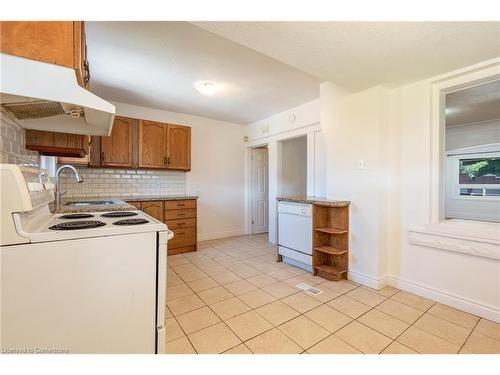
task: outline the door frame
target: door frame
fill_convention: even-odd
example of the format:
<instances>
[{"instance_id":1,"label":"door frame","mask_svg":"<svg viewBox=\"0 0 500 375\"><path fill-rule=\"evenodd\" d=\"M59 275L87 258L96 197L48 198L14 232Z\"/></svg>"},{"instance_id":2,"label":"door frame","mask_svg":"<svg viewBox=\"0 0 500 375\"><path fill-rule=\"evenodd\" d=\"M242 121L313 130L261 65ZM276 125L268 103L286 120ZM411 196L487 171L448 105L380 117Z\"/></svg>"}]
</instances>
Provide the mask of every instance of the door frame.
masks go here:
<instances>
[{"instance_id":1,"label":"door frame","mask_svg":"<svg viewBox=\"0 0 500 375\"><path fill-rule=\"evenodd\" d=\"M269 145L266 143L259 145L255 145L247 148L247 177L247 200L248 204L247 225L247 232L250 234L254 234L254 226L252 222L253 218L253 201L252 176L253 169L252 160L252 153L253 149L262 148L266 148L267 152L267 168L268 176L267 181L268 203L268 212L270 208L269 201L269 176L270 172L269 167ZM268 214L268 234L269 232L269 212Z\"/></svg>"}]
</instances>

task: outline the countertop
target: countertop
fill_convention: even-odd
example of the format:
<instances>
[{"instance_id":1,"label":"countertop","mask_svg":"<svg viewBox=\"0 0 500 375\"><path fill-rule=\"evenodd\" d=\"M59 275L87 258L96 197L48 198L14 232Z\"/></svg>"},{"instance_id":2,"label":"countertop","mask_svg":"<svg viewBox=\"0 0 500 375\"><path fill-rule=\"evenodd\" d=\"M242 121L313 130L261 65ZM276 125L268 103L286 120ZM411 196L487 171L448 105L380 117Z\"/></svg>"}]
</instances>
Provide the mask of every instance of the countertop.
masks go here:
<instances>
[{"instance_id":1,"label":"countertop","mask_svg":"<svg viewBox=\"0 0 500 375\"><path fill-rule=\"evenodd\" d=\"M137 210L137 208L127 203L120 198L92 198L75 197L69 198L62 199L61 204L57 206L53 203L49 205L50 211L54 213L81 213L90 212L113 211L122 211ZM65 205L69 202L75 202L78 201L95 201L96 204L87 205L83 206L79 205ZM98 204L99 201L112 201L112 204Z\"/></svg>"},{"instance_id":2,"label":"countertop","mask_svg":"<svg viewBox=\"0 0 500 375\"><path fill-rule=\"evenodd\" d=\"M137 208L127 203L127 202L148 201L179 200L199 199L198 197L193 195L180 195L178 196L138 196L116 197L104 197L94 198L80 197L64 198L59 206L56 206L53 202L49 207L52 213L80 213L89 212L112 211L122 211L137 210ZM82 206L78 205L65 205L69 202L75 202L78 201L113 201L112 204L100 204Z\"/></svg>"},{"instance_id":3,"label":"countertop","mask_svg":"<svg viewBox=\"0 0 500 375\"><path fill-rule=\"evenodd\" d=\"M175 200L187 200L198 199L198 196L193 195L189 195L167 196L168 195L163 196L159 195L161 196L131 196L119 198L127 202L146 201L161 201L166 200L164 201Z\"/></svg>"},{"instance_id":4,"label":"countertop","mask_svg":"<svg viewBox=\"0 0 500 375\"><path fill-rule=\"evenodd\" d=\"M306 204L313 204L325 206L336 207L344 207L350 205L350 201L339 200L327 199L326 197L310 196L288 196L284 197L277 197L276 199L279 201L299 203Z\"/></svg>"}]
</instances>

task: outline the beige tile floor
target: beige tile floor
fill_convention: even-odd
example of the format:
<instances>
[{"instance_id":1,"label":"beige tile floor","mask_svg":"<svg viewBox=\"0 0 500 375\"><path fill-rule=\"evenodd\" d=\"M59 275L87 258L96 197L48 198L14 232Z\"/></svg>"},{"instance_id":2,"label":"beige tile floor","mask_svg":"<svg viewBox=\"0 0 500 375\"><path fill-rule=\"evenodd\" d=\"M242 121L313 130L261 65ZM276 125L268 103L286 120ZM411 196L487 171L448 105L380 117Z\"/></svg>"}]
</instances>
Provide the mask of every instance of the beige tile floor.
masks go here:
<instances>
[{"instance_id":1,"label":"beige tile floor","mask_svg":"<svg viewBox=\"0 0 500 375\"><path fill-rule=\"evenodd\" d=\"M467 313L391 287L376 291L348 281L330 282L275 260L276 248L267 242L265 234L202 242L197 252L168 256L166 343L167 352L181 354L208 353L257 354L286 353L325 353L336 354L361 353L500 353L500 325ZM294 286L302 282L313 285L324 292L316 296L309 295Z\"/></svg>"}]
</instances>

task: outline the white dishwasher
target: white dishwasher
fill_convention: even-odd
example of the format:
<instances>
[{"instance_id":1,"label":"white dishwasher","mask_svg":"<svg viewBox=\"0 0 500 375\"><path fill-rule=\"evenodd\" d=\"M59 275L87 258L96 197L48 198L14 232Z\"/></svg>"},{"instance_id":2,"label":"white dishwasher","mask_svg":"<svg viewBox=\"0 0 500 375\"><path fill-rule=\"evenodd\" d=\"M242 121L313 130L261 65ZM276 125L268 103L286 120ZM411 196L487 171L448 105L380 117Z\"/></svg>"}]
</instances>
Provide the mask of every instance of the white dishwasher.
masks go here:
<instances>
[{"instance_id":1,"label":"white dishwasher","mask_svg":"<svg viewBox=\"0 0 500 375\"><path fill-rule=\"evenodd\" d=\"M299 267L310 272L312 271L312 205L297 203L280 201L278 204L278 236L279 254L282 256L285 263Z\"/></svg>"}]
</instances>

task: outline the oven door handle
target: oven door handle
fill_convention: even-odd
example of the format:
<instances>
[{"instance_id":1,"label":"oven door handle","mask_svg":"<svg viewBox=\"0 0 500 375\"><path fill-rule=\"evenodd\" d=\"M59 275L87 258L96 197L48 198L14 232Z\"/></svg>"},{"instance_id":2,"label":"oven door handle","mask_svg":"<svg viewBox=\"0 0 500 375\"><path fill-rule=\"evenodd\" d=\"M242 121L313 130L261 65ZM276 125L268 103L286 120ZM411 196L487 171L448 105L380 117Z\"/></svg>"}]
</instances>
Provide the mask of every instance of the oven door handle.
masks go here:
<instances>
[{"instance_id":1,"label":"oven door handle","mask_svg":"<svg viewBox=\"0 0 500 375\"><path fill-rule=\"evenodd\" d=\"M167 240L171 240L174 236L174 232L168 229L167 230L168 234L167 235Z\"/></svg>"}]
</instances>

